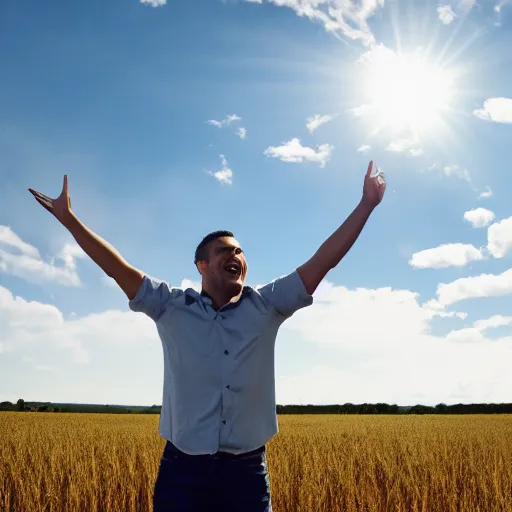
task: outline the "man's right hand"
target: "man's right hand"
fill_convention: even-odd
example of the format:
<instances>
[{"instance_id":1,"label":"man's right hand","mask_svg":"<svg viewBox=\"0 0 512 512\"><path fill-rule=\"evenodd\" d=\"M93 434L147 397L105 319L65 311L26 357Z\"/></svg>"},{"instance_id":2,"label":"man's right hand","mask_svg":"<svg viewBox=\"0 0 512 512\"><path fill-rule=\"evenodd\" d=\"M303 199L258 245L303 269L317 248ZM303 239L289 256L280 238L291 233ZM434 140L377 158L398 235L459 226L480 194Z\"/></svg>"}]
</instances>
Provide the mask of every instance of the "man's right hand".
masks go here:
<instances>
[{"instance_id":1,"label":"man's right hand","mask_svg":"<svg viewBox=\"0 0 512 512\"><path fill-rule=\"evenodd\" d=\"M74 214L71 209L71 203L68 193L68 184L67 175L65 174L62 192L56 200L32 189L28 189L39 203L59 220L70 232L78 244L84 251L107 275L115 280L130 300L135 297L143 281L145 274L127 263L115 248L84 225Z\"/></svg>"},{"instance_id":2,"label":"man's right hand","mask_svg":"<svg viewBox=\"0 0 512 512\"><path fill-rule=\"evenodd\" d=\"M39 203L52 214L65 226L72 213L71 207L71 203L68 192L68 182L67 175L65 175L64 179L62 192L58 198L53 199L41 193L30 188L28 189Z\"/></svg>"}]
</instances>

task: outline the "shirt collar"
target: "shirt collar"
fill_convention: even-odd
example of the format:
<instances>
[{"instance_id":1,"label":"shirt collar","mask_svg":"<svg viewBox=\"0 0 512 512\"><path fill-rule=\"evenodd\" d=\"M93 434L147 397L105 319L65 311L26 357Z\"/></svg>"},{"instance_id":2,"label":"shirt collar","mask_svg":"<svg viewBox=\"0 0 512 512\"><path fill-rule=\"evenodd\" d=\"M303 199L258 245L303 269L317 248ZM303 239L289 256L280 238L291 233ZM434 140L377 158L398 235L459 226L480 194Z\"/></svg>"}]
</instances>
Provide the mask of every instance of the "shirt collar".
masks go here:
<instances>
[{"instance_id":1,"label":"shirt collar","mask_svg":"<svg viewBox=\"0 0 512 512\"><path fill-rule=\"evenodd\" d=\"M185 304L188 306L196 302L202 301L204 304L212 305L213 301L211 297L207 292L202 289L200 293L190 288L185 291ZM249 286L244 286L242 292L241 296L237 302L229 303L223 307L226 309L231 309L238 306L241 301L252 293L252 288Z\"/></svg>"}]
</instances>

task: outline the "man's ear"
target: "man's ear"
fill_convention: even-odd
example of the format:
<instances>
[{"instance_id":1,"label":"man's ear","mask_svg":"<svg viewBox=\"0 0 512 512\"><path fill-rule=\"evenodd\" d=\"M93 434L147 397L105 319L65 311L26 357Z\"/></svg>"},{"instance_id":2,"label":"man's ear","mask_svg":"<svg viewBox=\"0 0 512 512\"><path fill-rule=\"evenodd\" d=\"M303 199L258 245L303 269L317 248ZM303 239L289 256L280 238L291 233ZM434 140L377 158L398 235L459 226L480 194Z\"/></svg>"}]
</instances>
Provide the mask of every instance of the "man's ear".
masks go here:
<instances>
[{"instance_id":1,"label":"man's ear","mask_svg":"<svg viewBox=\"0 0 512 512\"><path fill-rule=\"evenodd\" d=\"M207 267L208 262L203 260L197 262L196 266L200 274L203 275L203 274Z\"/></svg>"}]
</instances>

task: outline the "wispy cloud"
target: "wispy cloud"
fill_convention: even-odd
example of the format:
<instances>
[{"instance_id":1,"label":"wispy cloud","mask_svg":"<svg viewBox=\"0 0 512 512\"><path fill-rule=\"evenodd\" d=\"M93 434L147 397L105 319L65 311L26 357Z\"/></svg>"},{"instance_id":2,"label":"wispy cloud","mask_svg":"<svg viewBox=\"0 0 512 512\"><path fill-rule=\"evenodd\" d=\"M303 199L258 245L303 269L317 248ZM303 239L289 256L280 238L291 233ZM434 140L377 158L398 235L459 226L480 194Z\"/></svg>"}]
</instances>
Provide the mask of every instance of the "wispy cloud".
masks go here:
<instances>
[{"instance_id":1,"label":"wispy cloud","mask_svg":"<svg viewBox=\"0 0 512 512\"><path fill-rule=\"evenodd\" d=\"M160 7L166 5L167 1L168 0L141 0L139 1L143 4L149 5L153 7Z\"/></svg>"},{"instance_id":2,"label":"wispy cloud","mask_svg":"<svg viewBox=\"0 0 512 512\"><path fill-rule=\"evenodd\" d=\"M458 178L468 182L468 183L472 184L472 181L468 169L463 169L457 164L452 164L450 165L445 165L443 168L444 173L448 176L454 176Z\"/></svg>"},{"instance_id":3,"label":"wispy cloud","mask_svg":"<svg viewBox=\"0 0 512 512\"><path fill-rule=\"evenodd\" d=\"M403 152L407 151L413 156L421 156L423 153L423 149L417 146L417 141L410 139L403 138L391 142L386 149L387 151L396 152Z\"/></svg>"},{"instance_id":4,"label":"wispy cloud","mask_svg":"<svg viewBox=\"0 0 512 512\"><path fill-rule=\"evenodd\" d=\"M479 196L479 198L483 199L492 197L493 193L489 186L487 186L485 191L481 192Z\"/></svg>"},{"instance_id":5,"label":"wispy cloud","mask_svg":"<svg viewBox=\"0 0 512 512\"><path fill-rule=\"evenodd\" d=\"M446 25L450 24L456 17L457 16L450 5L442 5L437 8L438 18Z\"/></svg>"},{"instance_id":6,"label":"wispy cloud","mask_svg":"<svg viewBox=\"0 0 512 512\"><path fill-rule=\"evenodd\" d=\"M245 140L247 137L247 132L246 128L242 127L240 127L237 131L237 135L241 138L239 139Z\"/></svg>"},{"instance_id":7,"label":"wispy cloud","mask_svg":"<svg viewBox=\"0 0 512 512\"><path fill-rule=\"evenodd\" d=\"M220 183L232 185L232 177L233 173L228 164L227 160L224 155L221 154L220 156L222 164L222 169L218 171L214 172L208 170L207 173L216 178Z\"/></svg>"},{"instance_id":8,"label":"wispy cloud","mask_svg":"<svg viewBox=\"0 0 512 512\"><path fill-rule=\"evenodd\" d=\"M474 110L473 113L479 119L501 123L512 123L512 99L500 97L496 98L490 98L485 101L483 108Z\"/></svg>"},{"instance_id":9,"label":"wispy cloud","mask_svg":"<svg viewBox=\"0 0 512 512\"><path fill-rule=\"evenodd\" d=\"M477 208L464 212L464 219L470 223L473 227L478 228L485 227L489 225L495 218L494 212L484 208Z\"/></svg>"},{"instance_id":10,"label":"wispy cloud","mask_svg":"<svg viewBox=\"0 0 512 512\"><path fill-rule=\"evenodd\" d=\"M358 152L362 152L365 153L371 150L371 146L369 145L361 145L357 150Z\"/></svg>"},{"instance_id":11,"label":"wispy cloud","mask_svg":"<svg viewBox=\"0 0 512 512\"><path fill-rule=\"evenodd\" d=\"M359 40L364 44L368 46L375 43L375 38L372 33L367 21L375 12L380 7L384 7L384 0L365 0L362 2L353 0L267 0L267 3L292 9L298 16L307 18L312 21L321 23L327 31L339 38L343 36L352 40ZM262 4L263 2L255 0L245 0L254 3Z\"/></svg>"},{"instance_id":12,"label":"wispy cloud","mask_svg":"<svg viewBox=\"0 0 512 512\"><path fill-rule=\"evenodd\" d=\"M37 249L24 241L7 226L0 226L0 272L4 272L36 284L53 281L64 286L79 286L81 282L76 271L76 259L87 256L77 244L66 244L58 254L48 263L43 261ZM56 260L63 261L63 266L54 265Z\"/></svg>"},{"instance_id":13,"label":"wispy cloud","mask_svg":"<svg viewBox=\"0 0 512 512\"><path fill-rule=\"evenodd\" d=\"M317 146L317 150L311 147L303 146L298 138L293 138L293 139L279 146L267 148L264 153L267 157L277 158L284 162L299 163L307 161L321 164L320 167L324 167L329 159L334 148L331 144L322 144Z\"/></svg>"},{"instance_id":14,"label":"wispy cloud","mask_svg":"<svg viewBox=\"0 0 512 512\"><path fill-rule=\"evenodd\" d=\"M476 261L485 259L485 255L482 249L478 249L471 244L453 243L441 245L437 247L414 253L409 261L410 265L415 268L422 269L431 268L436 269L450 267L463 267L472 261Z\"/></svg>"},{"instance_id":15,"label":"wispy cloud","mask_svg":"<svg viewBox=\"0 0 512 512\"><path fill-rule=\"evenodd\" d=\"M222 128L231 125L233 122L240 121L242 118L235 114L230 115L226 116L226 118L220 121L216 120L208 120L207 123L218 128Z\"/></svg>"},{"instance_id":16,"label":"wispy cloud","mask_svg":"<svg viewBox=\"0 0 512 512\"><path fill-rule=\"evenodd\" d=\"M336 116L336 114L332 115L319 115L317 114L313 116L309 117L308 116L306 128L312 133L316 130L322 125L327 123L333 120Z\"/></svg>"}]
</instances>

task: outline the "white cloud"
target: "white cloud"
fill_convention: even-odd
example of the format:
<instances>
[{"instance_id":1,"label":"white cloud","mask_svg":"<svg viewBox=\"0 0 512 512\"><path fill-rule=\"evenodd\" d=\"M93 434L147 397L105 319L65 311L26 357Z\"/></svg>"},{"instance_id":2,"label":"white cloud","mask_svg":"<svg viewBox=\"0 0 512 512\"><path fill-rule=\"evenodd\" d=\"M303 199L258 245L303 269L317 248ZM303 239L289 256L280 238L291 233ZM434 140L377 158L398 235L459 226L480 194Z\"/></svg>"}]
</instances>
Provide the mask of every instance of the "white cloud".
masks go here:
<instances>
[{"instance_id":1,"label":"white cloud","mask_svg":"<svg viewBox=\"0 0 512 512\"><path fill-rule=\"evenodd\" d=\"M279 146L275 147L271 146L265 150L264 154L269 157L278 158L284 162L301 163L305 161L319 163L320 167L324 167L329 159L334 147L329 144L322 144L317 146L317 151L313 148L301 145L299 138L295 138Z\"/></svg>"},{"instance_id":2,"label":"white cloud","mask_svg":"<svg viewBox=\"0 0 512 512\"><path fill-rule=\"evenodd\" d=\"M496 98L492 98L485 100L483 108L474 110L473 114L480 119L500 123L512 123L512 99L500 97Z\"/></svg>"},{"instance_id":3,"label":"white cloud","mask_svg":"<svg viewBox=\"0 0 512 512\"><path fill-rule=\"evenodd\" d=\"M451 23L455 18L457 16L456 14L452 9L450 5L442 5L437 8L437 11L439 18L442 22L443 23L447 25Z\"/></svg>"},{"instance_id":4,"label":"white cloud","mask_svg":"<svg viewBox=\"0 0 512 512\"><path fill-rule=\"evenodd\" d=\"M453 343L481 343L487 341L485 336L482 333L482 332L474 328L463 328L465 329L455 330L451 331L446 337L446 341Z\"/></svg>"},{"instance_id":5,"label":"white cloud","mask_svg":"<svg viewBox=\"0 0 512 512\"><path fill-rule=\"evenodd\" d=\"M481 331L485 331L486 330L505 326L512 325L512 316L494 315L488 319L476 321L473 327Z\"/></svg>"},{"instance_id":6,"label":"white cloud","mask_svg":"<svg viewBox=\"0 0 512 512\"><path fill-rule=\"evenodd\" d=\"M500 221L489 226L488 231L488 251L496 258L503 258L508 251L512 249L512 217Z\"/></svg>"},{"instance_id":7,"label":"white cloud","mask_svg":"<svg viewBox=\"0 0 512 512\"><path fill-rule=\"evenodd\" d=\"M247 132L246 128L242 127L240 127L237 132L237 135L243 140L245 140L247 137Z\"/></svg>"},{"instance_id":8,"label":"white cloud","mask_svg":"<svg viewBox=\"0 0 512 512\"><path fill-rule=\"evenodd\" d=\"M140 0L141 3L149 5L153 7L158 7L166 5L167 1L168 0Z\"/></svg>"},{"instance_id":9,"label":"white cloud","mask_svg":"<svg viewBox=\"0 0 512 512\"><path fill-rule=\"evenodd\" d=\"M461 278L449 283L443 283L438 285L436 292L437 296L437 300L429 301L428 307L435 308L442 308L460 301L472 298L495 297L508 295L512 294L512 268L500 274L496 275L492 274L482 274L477 276Z\"/></svg>"},{"instance_id":10,"label":"white cloud","mask_svg":"<svg viewBox=\"0 0 512 512\"><path fill-rule=\"evenodd\" d=\"M487 186L485 191L481 192L479 196L479 198L483 199L486 198L492 197L493 193L489 186Z\"/></svg>"},{"instance_id":11,"label":"white cloud","mask_svg":"<svg viewBox=\"0 0 512 512\"><path fill-rule=\"evenodd\" d=\"M386 149L387 151L396 152L400 152L407 151L413 156L419 156L423 154L423 150L417 146L417 142L411 139L402 138L391 142Z\"/></svg>"},{"instance_id":12,"label":"white cloud","mask_svg":"<svg viewBox=\"0 0 512 512\"><path fill-rule=\"evenodd\" d=\"M464 212L464 219L469 222L470 222L473 227L478 228L484 227L490 224L495 218L494 212L484 208L477 208Z\"/></svg>"},{"instance_id":13,"label":"white cloud","mask_svg":"<svg viewBox=\"0 0 512 512\"><path fill-rule=\"evenodd\" d=\"M161 344L153 321L142 314L129 311L110 310L80 317L71 314L67 319L57 307L37 301L30 301L12 294L10 290L0 286L0 338L11 361L16 367L17 361L31 364L34 369L46 373L44 378L32 371L21 371L14 373L0 374L0 388L5 393L13 393L15 399L22 397L43 401L145 404L158 403L161 398Z\"/></svg>"},{"instance_id":14,"label":"white cloud","mask_svg":"<svg viewBox=\"0 0 512 512\"><path fill-rule=\"evenodd\" d=\"M317 115L310 117L308 117L307 122L308 120L307 126L306 124L308 130L312 133L322 125L327 123L333 120L336 116L337 115L324 115L322 116L317 114Z\"/></svg>"},{"instance_id":15,"label":"white cloud","mask_svg":"<svg viewBox=\"0 0 512 512\"><path fill-rule=\"evenodd\" d=\"M355 117L362 117L367 115L370 113L372 109L371 105L365 104L355 107L350 110Z\"/></svg>"},{"instance_id":16,"label":"white cloud","mask_svg":"<svg viewBox=\"0 0 512 512\"><path fill-rule=\"evenodd\" d=\"M448 165L444 166L443 170L446 175L450 177L454 176L467 182L471 184L472 182L471 178L467 169L462 169L458 164Z\"/></svg>"},{"instance_id":17,"label":"white cloud","mask_svg":"<svg viewBox=\"0 0 512 512\"><path fill-rule=\"evenodd\" d=\"M219 155L221 159L222 165L222 169L218 171L214 172L208 170L207 173L216 178L219 182L231 185L232 183L232 177L233 173L231 169L229 168L228 163L224 155Z\"/></svg>"},{"instance_id":18,"label":"white cloud","mask_svg":"<svg viewBox=\"0 0 512 512\"><path fill-rule=\"evenodd\" d=\"M188 279L183 279L181 283L180 288L184 290L191 288L200 293L202 289L202 283L199 281L195 281Z\"/></svg>"},{"instance_id":19,"label":"white cloud","mask_svg":"<svg viewBox=\"0 0 512 512\"><path fill-rule=\"evenodd\" d=\"M476 261L486 259L482 250L477 248L470 244L454 243L449 244L444 244L437 247L414 253L408 263L413 267L419 269L432 268L461 267L466 265L472 261Z\"/></svg>"},{"instance_id":20,"label":"white cloud","mask_svg":"<svg viewBox=\"0 0 512 512\"><path fill-rule=\"evenodd\" d=\"M365 153L371 150L371 146L369 145L361 145L357 150L358 152L362 152Z\"/></svg>"},{"instance_id":21,"label":"white cloud","mask_svg":"<svg viewBox=\"0 0 512 512\"><path fill-rule=\"evenodd\" d=\"M411 291L388 288L376 289L348 289L324 281L315 294L315 301L313 305L298 312L283 325L283 332L290 332L290 346L307 356L310 350L312 362L318 352L325 353L326 364L311 362L295 372L284 374L277 367L276 390L278 403L318 404L379 402L396 403L404 405L488 401L500 401L508 396L512 387L512 374L508 371L511 338L492 340L482 336L479 340L486 343L467 343L470 331L462 334L432 335L431 322L438 313L420 305L417 294Z\"/></svg>"},{"instance_id":22,"label":"white cloud","mask_svg":"<svg viewBox=\"0 0 512 512\"><path fill-rule=\"evenodd\" d=\"M77 244L66 244L60 252L48 263L44 262L36 248L23 241L7 226L0 226L0 271L23 279L36 284L53 281L64 286L79 286L81 282L76 271L76 259L87 256ZM63 266L56 266L54 263L56 259L63 261Z\"/></svg>"},{"instance_id":23,"label":"white cloud","mask_svg":"<svg viewBox=\"0 0 512 512\"><path fill-rule=\"evenodd\" d=\"M252 3L261 4L264 2L261 0L245 0L245 2Z\"/></svg>"},{"instance_id":24,"label":"white cloud","mask_svg":"<svg viewBox=\"0 0 512 512\"><path fill-rule=\"evenodd\" d=\"M267 0L267 3L282 7L287 7L293 10L298 16L307 18L312 21L322 23L326 31L333 33L336 37L341 38L342 35L353 40L359 40L364 44L368 46L375 43L375 38L372 33L368 24L367 20L374 14L378 7L384 6L384 0L364 0L363 2L347 0ZM262 3L259 0L252 3Z\"/></svg>"},{"instance_id":25,"label":"white cloud","mask_svg":"<svg viewBox=\"0 0 512 512\"><path fill-rule=\"evenodd\" d=\"M242 120L242 118L235 114L231 114L233 115L227 115L226 118L221 121L215 120L208 120L207 123L213 126L220 128L231 125L234 122Z\"/></svg>"}]
</instances>

